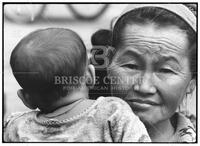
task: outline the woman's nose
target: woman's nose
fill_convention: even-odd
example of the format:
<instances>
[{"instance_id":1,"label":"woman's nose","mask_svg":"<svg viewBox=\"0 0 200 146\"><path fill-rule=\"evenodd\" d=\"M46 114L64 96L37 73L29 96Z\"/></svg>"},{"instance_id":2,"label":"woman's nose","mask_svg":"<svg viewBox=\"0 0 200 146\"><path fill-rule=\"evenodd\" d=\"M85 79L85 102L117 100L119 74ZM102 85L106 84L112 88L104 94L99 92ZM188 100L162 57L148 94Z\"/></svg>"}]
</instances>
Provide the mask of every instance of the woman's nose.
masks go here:
<instances>
[{"instance_id":1,"label":"woman's nose","mask_svg":"<svg viewBox=\"0 0 200 146\"><path fill-rule=\"evenodd\" d=\"M154 94L156 92L156 88L153 83L153 77L152 73L144 73L144 75L140 77L139 81L135 84L134 88L137 92L138 91L142 93L149 94Z\"/></svg>"}]
</instances>

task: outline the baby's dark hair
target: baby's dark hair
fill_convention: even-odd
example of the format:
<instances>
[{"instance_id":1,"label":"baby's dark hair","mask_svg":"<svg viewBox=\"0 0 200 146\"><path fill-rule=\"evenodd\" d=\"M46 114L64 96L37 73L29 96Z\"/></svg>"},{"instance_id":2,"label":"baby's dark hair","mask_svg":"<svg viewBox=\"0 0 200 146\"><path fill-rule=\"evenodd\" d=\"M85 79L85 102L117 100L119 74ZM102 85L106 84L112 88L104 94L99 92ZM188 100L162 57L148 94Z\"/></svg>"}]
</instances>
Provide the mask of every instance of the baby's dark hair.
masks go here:
<instances>
[{"instance_id":1,"label":"baby's dark hair","mask_svg":"<svg viewBox=\"0 0 200 146\"><path fill-rule=\"evenodd\" d=\"M174 25L178 27L187 34L187 35L190 45L188 49L191 51L189 51L190 63L190 68L192 75L193 78L196 78L197 69L196 66L197 61L196 56L196 33L182 18L175 14L164 9L156 7L145 7L141 8L138 8L134 10L127 13L120 18L115 25L115 26L113 30L112 41L112 46L116 49L115 52L117 51L118 46L122 43L121 38L123 34L123 31L127 24L133 24L131 23L141 24L154 23L159 27L161 27L170 25ZM110 55L110 59L111 61L114 54Z\"/></svg>"},{"instance_id":2,"label":"baby's dark hair","mask_svg":"<svg viewBox=\"0 0 200 146\"><path fill-rule=\"evenodd\" d=\"M85 70L87 63L87 57L86 48L83 42L79 36L73 31L68 29L60 28L50 28L46 29L43 29L32 32L21 40L14 49L11 55L10 62L13 73L20 86L28 93L36 93L43 97L39 101L48 102L52 102L56 100L60 97L64 96L69 92L67 87L71 85L66 83L66 82L62 82L63 77L66 81L66 77L80 77L85 74ZM50 99L49 96L50 95L55 99ZM55 80L59 78L59 80Z\"/></svg>"}]
</instances>

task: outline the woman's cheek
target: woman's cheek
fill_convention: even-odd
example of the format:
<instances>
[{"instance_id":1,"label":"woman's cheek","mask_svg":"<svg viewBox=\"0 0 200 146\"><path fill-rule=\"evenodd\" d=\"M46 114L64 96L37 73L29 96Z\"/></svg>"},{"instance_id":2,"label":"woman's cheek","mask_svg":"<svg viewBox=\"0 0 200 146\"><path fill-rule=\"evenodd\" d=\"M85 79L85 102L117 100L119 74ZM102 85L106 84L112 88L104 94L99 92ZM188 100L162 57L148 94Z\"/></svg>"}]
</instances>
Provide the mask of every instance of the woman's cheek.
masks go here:
<instances>
[{"instance_id":1,"label":"woman's cheek","mask_svg":"<svg viewBox=\"0 0 200 146\"><path fill-rule=\"evenodd\" d=\"M110 73L110 77L109 75L111 87L111 91L113 95L113 96L117 96L123 98L127 95L130 89L131 88L134 81L132 81L132 77L130 76L121 69L119 68L114 70L113 69Z\"/></svg>"},{"instance_id":2,"label":"woman's cheek","mask_svg":"<svg viewBox=\"0 0 200 146\"><path fill-rule=\"evenodd\" d=\"M161 94L160 97L162 98L163 104L165 108L163 109L167 110L168 113L172 113L176 111L176 110L183 98L185 92L186 86L184 80L183 80L179 78L168 79L164 81L166 82L160 82L156 83L159 85L158 88L159 94Z\"/></svg>"}]
</instances>

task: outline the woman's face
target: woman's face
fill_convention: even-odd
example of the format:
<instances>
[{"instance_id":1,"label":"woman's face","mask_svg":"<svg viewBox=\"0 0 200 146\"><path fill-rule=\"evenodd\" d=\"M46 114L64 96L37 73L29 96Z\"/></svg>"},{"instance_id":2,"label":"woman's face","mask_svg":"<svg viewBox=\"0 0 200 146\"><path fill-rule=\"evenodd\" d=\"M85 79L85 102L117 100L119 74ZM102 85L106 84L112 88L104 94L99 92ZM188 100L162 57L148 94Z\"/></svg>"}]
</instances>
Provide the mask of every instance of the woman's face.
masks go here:
<instances>
[{"instance_id":1,"label":"woman's face","mask_svg":"<svg viewBox=\"0 0 200 146\"><path fill-rule=\"evenodd\" d=\"M189 88L191 81L191 75L189 66L188 49L189 43L186 34L177 27L173 26L158 27L153 24L140 25L138 24L131 24L126 26L123 32L122 41L120 46L118 46L118 51L114 57L108 71L111 82L111 89L112 95L122 98L128 102L133 110L145 124L155 124L161 121L168 119L173 115Z\"/></svg>"}]
</instances>

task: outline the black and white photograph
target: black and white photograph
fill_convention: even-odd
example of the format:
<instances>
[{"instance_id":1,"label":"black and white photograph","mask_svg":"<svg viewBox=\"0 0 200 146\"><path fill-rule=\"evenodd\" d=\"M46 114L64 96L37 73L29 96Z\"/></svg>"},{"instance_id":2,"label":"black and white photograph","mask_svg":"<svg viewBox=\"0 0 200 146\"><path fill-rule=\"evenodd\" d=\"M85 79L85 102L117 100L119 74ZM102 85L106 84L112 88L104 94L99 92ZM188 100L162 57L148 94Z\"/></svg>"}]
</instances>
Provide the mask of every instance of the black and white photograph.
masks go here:
<instances>
[{"instance_id":1,"label":"black and white photograph","mask_svg":"<svg viewBox=\"0 0 200 146\"><path fill-rule=\"evenodd\" d=\"M142 143L146 144L153 143L167 143L174 144L181 143L198 144L198 72L198 53L197 49L198 31L198 2L140 2L136 2L47 2L2 2L2 143L122 143L133 144Z\"/></svg>"}]
</instances>

